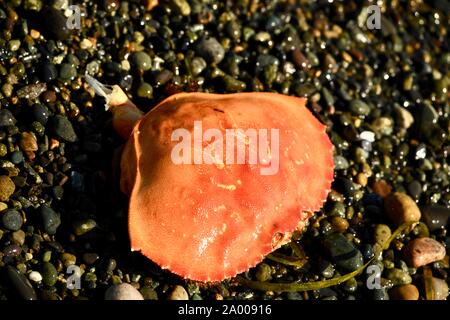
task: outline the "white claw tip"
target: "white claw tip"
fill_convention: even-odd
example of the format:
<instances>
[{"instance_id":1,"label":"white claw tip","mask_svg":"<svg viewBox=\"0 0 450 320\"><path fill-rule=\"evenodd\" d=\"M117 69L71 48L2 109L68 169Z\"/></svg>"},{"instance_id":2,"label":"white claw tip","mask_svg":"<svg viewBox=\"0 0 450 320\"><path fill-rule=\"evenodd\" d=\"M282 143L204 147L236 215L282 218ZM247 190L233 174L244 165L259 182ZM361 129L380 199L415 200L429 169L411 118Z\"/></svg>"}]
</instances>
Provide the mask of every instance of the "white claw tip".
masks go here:
<instances>
[{"instance_id":1,"label":"white claw tip","mask_svg":"<svg viewBox=\"0 0 450 320\"><path fill-rule=\"evenodd\" d=\"M88 84L94 89L95 93L105 98L106 100L105 109L108 110L109 108L109 103L111 95L113 91L111 87L103 84L93 77L86 73L85 78Z\"/></svg>"}]
</instances>

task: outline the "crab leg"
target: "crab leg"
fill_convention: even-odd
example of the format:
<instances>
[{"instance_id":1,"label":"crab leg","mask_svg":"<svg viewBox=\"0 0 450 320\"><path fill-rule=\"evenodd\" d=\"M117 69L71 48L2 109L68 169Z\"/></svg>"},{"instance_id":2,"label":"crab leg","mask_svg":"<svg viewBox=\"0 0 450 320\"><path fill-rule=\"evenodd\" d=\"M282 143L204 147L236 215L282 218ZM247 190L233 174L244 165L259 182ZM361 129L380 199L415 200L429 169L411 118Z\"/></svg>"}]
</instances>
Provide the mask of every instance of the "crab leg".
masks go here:
<instances>
[{"instance_id":1,"label":"crab leg","mask_svg":"<svg viewBox=\"0 0 450 320\"><path fill-rule=\"evenodd\" d=\"M106 105L105 103L106 110L111 110L113 117L113 126L117 133L125 139L128 139L137 121L143 116L143 112L139 110L133 102L131 102L123 91L118 85L109 86L101 83L86 73L85 78L87 82L94 90L98 94L106 99Z\"/></svg>"}]
</instances>

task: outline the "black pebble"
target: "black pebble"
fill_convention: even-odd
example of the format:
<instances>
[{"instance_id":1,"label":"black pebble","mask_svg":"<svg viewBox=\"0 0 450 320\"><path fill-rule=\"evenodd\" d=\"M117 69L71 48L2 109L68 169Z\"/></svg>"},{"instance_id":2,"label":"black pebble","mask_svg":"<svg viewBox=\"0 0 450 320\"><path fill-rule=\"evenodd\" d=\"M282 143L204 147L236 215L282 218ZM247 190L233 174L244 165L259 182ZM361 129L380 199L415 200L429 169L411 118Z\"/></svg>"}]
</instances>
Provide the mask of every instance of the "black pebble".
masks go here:
<instances>
[{"instance_id":1,"label":"black pebble","mask_svg":"<svg viewBox=\"0 0 450 320\"><path fill-rule=\"evenodd\" d=\"M37 296L35 291L30 283L27 278L16 269L11 266L6 266L6 275L9 281L16 292L22 299L27 300L37 300Z\"/></svg>"},{"instance_id":2,"label":"black pebble","mask_svg":"<svg viewBox=\"0 0 450 320\"><path fill-rule=\"evenodd\" d=\"M0 127L12 126L16 124L17 121L16 120L10 111L5 109L1 109L0 112Z\"/></svg>"},{"instance_id":3,"label":"black pebble","mask_svg":"<svg viewBox=\"0 0 450 320\"><path fill-rule=\"evenodd\" d=\"M2 220L3 226L7 229L12 231L16 231L20 229L23 223L23 220L21 214L17 211L13 209L10 209L5 212L4 212L2 216Z\"/></svg>"},{"instance_id":4,"label":"black pebble","mask_svg":"<svg viewBox=\"0 0 450 320\"><path fill-rule=\"evenodd\" d=\"M40 211L44 228L44 229L48 234L52 235L56 233L57 229L61 223L60 215L57 213L52 209L46 206L40 206Z\"/></svg>"},{"instance_id":5,"label":"black pebble","mask_svg":"<svg viewBox=\"0 0 450 320\"><path fill-rule=\"evenodd\" d=\"M53 119L54 131L57 137L69 142L73 142L77 141L77 136L70 121L65 116L61 115L56 115Z\"/></svg>"}]
</instances>

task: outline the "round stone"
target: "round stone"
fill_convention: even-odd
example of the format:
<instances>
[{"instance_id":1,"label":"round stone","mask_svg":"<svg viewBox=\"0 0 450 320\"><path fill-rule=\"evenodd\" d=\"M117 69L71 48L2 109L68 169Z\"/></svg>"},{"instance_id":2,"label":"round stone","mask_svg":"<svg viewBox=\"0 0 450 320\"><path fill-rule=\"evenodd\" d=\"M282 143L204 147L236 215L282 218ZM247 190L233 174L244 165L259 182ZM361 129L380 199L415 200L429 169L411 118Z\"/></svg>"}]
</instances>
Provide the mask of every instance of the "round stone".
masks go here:
<instances>
[{"instance_id":1,"label":"round stone","mask_svg":"<svg viewBox=\"0 0 450 320\"><path fill-rule=\"evenodd\" d=\"M412 267L416 268L444 259L446 254L446 250L444 246L439 242L431 238L425 237L419 238L410 241L404 249L404 253L406 260Z\"/></svg>"},{"instance_id":2,"label":"round stone","mask_svg":"<svg viewBox=\"0 0 450 320\"><path fill-rule=\"evenodd\" d=\"M384 205L385 211L389 218L398 226L402 225L403 223L419 221L421 217L421 213L416 203L412 198L405 194L400 192L392 193L385 197L384 201Z\"/></svg>"},{"instance_id":3,"label":"round stone","mask_svg":"<svg viewBox=\"0 0 450 320\"><path fill-rule=\"evenodd\" d=\"M20 229L23 223L23 219L20 213L14 209L10 209L5 211L2 215L2 220L3 226L7 229L12 231L16 231Z\"/></svg>"},{"instance_id":4,"label":"round stone","mask_svg":"<svg viewBox=\"0 0 450 320\"><path fill-rule=\"evenodd\" d=\"M184 287L180 286L181 285L176 285L169 295L169 300L189 300L189 297L187 292Z\"/></svg>"},{"instance_id":5,"label":"round stone","mask_svg":"<svg viewBox=\"0 0 450 320\"><path fill-rule=\"evenodd\" d=\"M132 54L130 58L131 63L138 69L143 71L147 71L151 69L152 65L152 61L150 56L146 53L142 51L140 51Z\"/></svg>"},{"instance_id":6,"label":"round stone","mask_svg":"<svg viewBox=\"0 0 450 320\"><path fill-rule=\"evenodd\" d=\"M122 283L120 284L114 285L108 288L105 293L105 300L144 300L144 299L141 293L135 288L130 284L126 283Z\"/></svg>"},{"instance_id":7,"label":"round stone","mask_svg":"<svg viewBox=\"0 0 450 320\"><path fill-rule=\"evenodd\" d=\"M418 300L419 298L419 292L416 286L412 284L407 284L405 285L400 285L393 288L389 291L389 295L392 300Z\"/></svg>"}]
</instances>

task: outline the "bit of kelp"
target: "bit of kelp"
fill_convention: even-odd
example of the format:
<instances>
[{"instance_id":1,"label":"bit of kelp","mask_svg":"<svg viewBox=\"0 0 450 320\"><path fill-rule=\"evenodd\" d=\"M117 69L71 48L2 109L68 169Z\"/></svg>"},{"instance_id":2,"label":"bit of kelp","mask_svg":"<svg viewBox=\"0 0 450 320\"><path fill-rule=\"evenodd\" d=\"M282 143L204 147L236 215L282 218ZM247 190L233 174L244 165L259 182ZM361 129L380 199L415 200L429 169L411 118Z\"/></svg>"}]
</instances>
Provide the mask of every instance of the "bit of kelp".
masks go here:
<instances>
[{"instance_id":1,"label":"bit of kelp","mask_svg":"<svg viewBox=\"0 0 450 320\"><path fill-rule=\"evenodd\" d=\"M374 255L374 257L361 267L353 272L327 280L316 281L304 283L290 282L292 283L269 283L249 280L239 276L237 278L238 284L257 290L280 292L296 292L316 290L333 286L338 285L360 274L369 265L385 250L389 248L391 242L407 230L410 232L413 226L417 224L417 222L409 222L400 226L391 236L381 248L379 252ZM272 259L275 254L271 254L268 258ZM283 262L289 261L287 259ZM284 263L279 261L277 262Z\"/></svg>"},{"instance_id":2,"label":"bit of kelp","mask_svg":"<svg viewBox=\"0 0 450 320\"><path fill-rule=\"evenodd\" d=\"M426 266L424 266L423 269L423 279L424 283L425 295L426 300L435 300L435 291L433 290L432 277L433 277L432 272L430 268Z\"/></svg>"},{"instance_id":3,"label":"bit of kelp","mask_svg":"<svg viewBox=\"0 0 450 320\"><path fill-rule=\"evenodd\" d=\"M296 267L300 268L304 266L304 265L307 261L306 259L283 255L278 253L272 253L267 256L268 259L285 265Z\"/></svg>"},{"instance_id":4,"label":"bit of kelp","mask_svg":"<svg viewBox=\"0 0 450 320\"><path fill-rule=\"evenodd\" d=\"M301 259L305 259L306 260L307 258L303 248L296 242L295 241L291 241L289 244L289 245L296 256Z\"/></svg>"}]
</instances>

